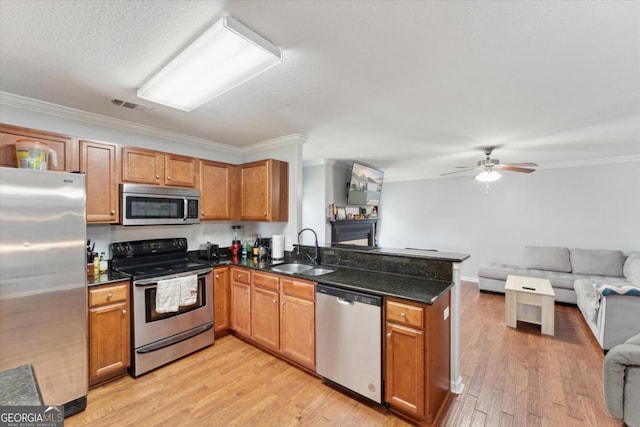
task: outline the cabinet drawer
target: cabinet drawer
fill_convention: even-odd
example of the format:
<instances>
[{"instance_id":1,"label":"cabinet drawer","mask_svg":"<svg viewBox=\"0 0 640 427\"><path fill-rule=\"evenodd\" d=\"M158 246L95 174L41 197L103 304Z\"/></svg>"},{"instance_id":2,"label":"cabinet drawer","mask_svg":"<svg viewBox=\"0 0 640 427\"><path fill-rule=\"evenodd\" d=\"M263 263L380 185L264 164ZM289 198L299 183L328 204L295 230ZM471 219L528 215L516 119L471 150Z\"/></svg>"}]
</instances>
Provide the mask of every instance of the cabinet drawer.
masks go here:
<instances>
[{"instance_id":1,"label":"cabinet drawer","mask_svg":"<svg viewBox=\"0 0 640 427\"><path fill-rule=\"evenodd\" d=\"M89 288L89 307L91 308L102 305L125 301L128 299L129 288L128 283L124 283L113 286L101 286L97 288Z\"/></svg>"},{"instance_id":2,"label":"cabinet drawer","mask_svg":"<svg viewBox=\"0 0 640 427\"><path fill-rule=\"evenodd\" d=\"M387 321L393 322L401 325L410 326L418 328L424 328L423 317L424 319L424 308L399 302L391 300L387 300L386 305L386 317Z\"/></svg>"},{"instance_id":3,"label":"cabinet drawer","mask_svg":"<svg viewBox=\"0 0 640 427\"><path fill-rule=\"evenodd\" d=\"M231 276L233 281L246 284L249 285L251 284L251 272L248 270L236 268L232 268L231 271Z\"/></svg>"},{"instance_id":4,"label":"cabinet drawer","mask_svg":"<svg viewBox=\"0 0 640 427\"><path fill-rule=\"evenodd\" d=\"M254 286L272 290L277 291L279 290L279 277L274 275L258 272L253 272L253 282Z\"/></svg>"},{"instance_id":5,"label":"cabinet drawer","mask_svg":"<svg viewBox=\"0 0 640 427\"><path fill-rule=\"evenodd\" d=\"M315 284L311 282L305 282L296 280L288 279L281 279L282 284L283 292L286 295L298 297L304 299L311 301L315 301Z\"/></svg>"}]
</instances>

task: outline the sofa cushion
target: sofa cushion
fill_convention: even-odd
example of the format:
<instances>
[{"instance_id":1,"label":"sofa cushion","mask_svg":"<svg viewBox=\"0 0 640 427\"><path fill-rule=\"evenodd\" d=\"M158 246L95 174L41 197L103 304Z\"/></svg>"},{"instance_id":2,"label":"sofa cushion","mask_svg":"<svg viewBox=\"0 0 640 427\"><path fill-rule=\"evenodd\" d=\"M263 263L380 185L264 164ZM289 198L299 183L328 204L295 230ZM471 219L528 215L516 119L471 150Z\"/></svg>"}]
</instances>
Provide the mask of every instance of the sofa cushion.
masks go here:
<instances>
[{"instance_id":1,"label":"sofa cushion","mask_svg":"<svg viewBox=\"0 0 640 427\"><path fill-rule=\"evenodd\" d=\"M640 286L640 253L634 253L629 256L625 262L623 270L625 277L632 283L637 286Z\"/></svg>"},{"instance_id":2,"label":"sofa cushion","mask_svg":"<svg viewBox=\"0 0 640 427\"><path fill-rule=\"evenodd\" d=\"M603 250L581 249L571 249L570 254L570 259L573 273L601 275L606 276L623 277L623 266L624 256L621 250Z\"/></svg>"},{"instance_id":3,"label":"sofa cushion","mask_svg":"<svg viewBox=\"0 0 640 427\"><path fill-rule=\"evenodd\" d=\"M525 252L526 266L532 269L536 269L563 272L571 272L572 268L570 260L569 249L565 247L549 247L525 246Z\"/></svg>"}]
</instances>

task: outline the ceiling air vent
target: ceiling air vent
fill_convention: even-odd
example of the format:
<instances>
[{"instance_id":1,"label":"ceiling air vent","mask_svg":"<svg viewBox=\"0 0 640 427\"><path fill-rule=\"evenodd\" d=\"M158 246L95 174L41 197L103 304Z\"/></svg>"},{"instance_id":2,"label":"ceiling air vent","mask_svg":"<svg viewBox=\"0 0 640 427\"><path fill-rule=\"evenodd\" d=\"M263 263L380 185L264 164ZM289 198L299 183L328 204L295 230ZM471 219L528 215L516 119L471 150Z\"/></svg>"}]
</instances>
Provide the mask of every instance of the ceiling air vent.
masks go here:
<instances>
[{"instance_id":1,"label":"ceiling air vent","mask_svg":"<svg viewBox=\"0 0 640 427\"><path fill-rule=\"evenodd\" d=\"M132 110L144 112L149 112L153 107L148 106L116 98L111 98L110 101L111 104Z\"/></svg>"}]
</instances>

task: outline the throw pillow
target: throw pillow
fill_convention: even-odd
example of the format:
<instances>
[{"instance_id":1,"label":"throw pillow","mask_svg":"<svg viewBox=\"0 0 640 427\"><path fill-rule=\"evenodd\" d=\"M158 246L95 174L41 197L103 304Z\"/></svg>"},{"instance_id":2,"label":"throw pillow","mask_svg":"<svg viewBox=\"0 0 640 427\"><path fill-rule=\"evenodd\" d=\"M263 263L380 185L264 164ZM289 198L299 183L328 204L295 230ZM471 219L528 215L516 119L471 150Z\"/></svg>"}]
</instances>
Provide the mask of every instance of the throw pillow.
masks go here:
<instances>
[{"instance_id":1,"label":"throw pillow","mask_svg":"<svg viewBox=\"0 0 640 427\"><path fill-rule=\"evenodd\" d=\"M625 277L630 281L636 285L640 286L640 252L634 252L629 255L626 260L623 267L623 272Z\"/></svg>"},{"instance_id":2,"label":"throw pillow","mask_svg":"<svg viewBox=\"0 0 640 427\"><path fill-rule=\"evenodd\" d=\"M595 308L598 309L600 304L600 301L603 296L614 295L636 296L640 296L640 288L638 287L626 285L617 285L594 283L596 300L595 298Z\"/></svg>"}]
</instances>

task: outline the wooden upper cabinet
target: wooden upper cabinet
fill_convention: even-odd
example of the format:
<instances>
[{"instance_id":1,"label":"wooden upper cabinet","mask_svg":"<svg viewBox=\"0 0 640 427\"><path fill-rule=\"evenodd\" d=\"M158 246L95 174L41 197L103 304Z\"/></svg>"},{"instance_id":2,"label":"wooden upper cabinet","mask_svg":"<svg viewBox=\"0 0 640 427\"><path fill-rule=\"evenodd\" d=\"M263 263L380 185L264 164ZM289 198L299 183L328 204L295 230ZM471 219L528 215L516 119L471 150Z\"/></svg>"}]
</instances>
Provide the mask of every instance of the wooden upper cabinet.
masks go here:
<instances>
[{"instance_id":1,"label":"wooden upper cabinet","mask_svg":"<svg viewBox=\"0 0 640 427\"><path fill-rule=\"evenodd\" d=\"M94 223L114 223L118 221L119 211L117 153L117 148L115 144L94 142L80 139L80 170L86 174L86 221Z\"/></svg>"},{"instance_id":2,"label":"wooden upper cabinet","mask_svg":"<svg viewBox=\"0 0 640 427\"><path fill-rule=\"evenodd\" d=\"M164 154L159 152L133 147L122 147L122 181L144 184L159 185L163 183L164 177Z\"/></svg>"},{"instance_id":3,"label":"wooden upper cabinet","mask_svg":"<svg viewBox=\"0 0 640 427\"><path fill-rule=\"evenodd\" d=\"M195 158L168 153L164 155L165 163L165 170L164 185L169 186L196 188L198 183L197 180L199 173L199 160Z\"/></svg>"},{"instance_id":4,"label":"wooden upper cabinet","mask_svg":"<svg viewBox=\"0 0 640 427\"><path fill-rule=\"evenodd\" d=\"M186 156L166 153L134 147L122 147L122 181L142 184L196 188L198 183L198 159Z\"/></svg>"},{"instance_id":5,"label":"wooden upper cabinet","mask_svg":"<svg viewBox=\"0 0 640 427\"><path fill-rule=\"evenodd\" d=\"M237 194L237 166L208 160L200 160L200 178L201 200L201 220L229 220L233 219L234 211L234 195Z\"/></svg>"},{"instance_id":6,"label":"wooden upper cabinet","mask_svg":"<svg viewBox=\"0 0 640 427\"><path fill-rule=\"evenodd\" d=\"M240 165L240 220L284 222L288 220L288 163L272 159L257 161Z\"/></svg>"},{"instance_id":7,"label":"wooden upper cabinet","mask_svg":"<svg viewBox=\"0 0 640 427\"><path fill-rule=\"evenodd\" d=\"M57 162L57 166L53 165L51 158L49 160L48 169L55 171L65 171L69 172L78 170L78 150L77 139L71 136L42 131L26 128L3 124L0 124L0 166L17 168L16 151L15 145L17 140L22 139L30 139L45 143L56 152Z\"/></svg>"}]
</instances>

